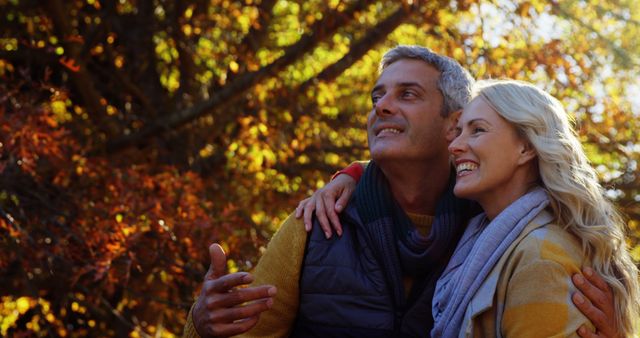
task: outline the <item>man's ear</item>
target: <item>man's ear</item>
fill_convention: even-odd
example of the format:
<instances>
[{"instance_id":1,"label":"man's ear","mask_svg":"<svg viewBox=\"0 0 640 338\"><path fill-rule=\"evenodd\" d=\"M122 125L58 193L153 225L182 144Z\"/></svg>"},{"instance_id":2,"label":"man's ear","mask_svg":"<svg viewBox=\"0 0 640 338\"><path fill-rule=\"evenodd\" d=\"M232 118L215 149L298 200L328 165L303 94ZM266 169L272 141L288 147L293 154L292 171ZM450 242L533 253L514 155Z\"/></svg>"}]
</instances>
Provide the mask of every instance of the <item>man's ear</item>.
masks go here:
<instances>
[{"instance_id":1,"label":"man's ear","mask_svg":"<svg viewBox=\"0 0 640 338\"><path fill-rule=\"evenodd\" d=\"M447 130L446 131L446 136L445 136L448 143L452 142L457 136L457 125L461 115L462 111L462 109L460 109L449 114L447 118L446 125Z\"/></svg>"},{"instance_id":2,"label":"man's ear","mask_svg":"<svg viewBox=\"0 0 640 338\"><path fill-rule=\"evenodd\" d=\"M519 158L518 160L518 164L524 164L528 162L537 157L537 153L535 149L532 144L528 141L527 140L523 140Z\"/></svg>"}]
</instances>

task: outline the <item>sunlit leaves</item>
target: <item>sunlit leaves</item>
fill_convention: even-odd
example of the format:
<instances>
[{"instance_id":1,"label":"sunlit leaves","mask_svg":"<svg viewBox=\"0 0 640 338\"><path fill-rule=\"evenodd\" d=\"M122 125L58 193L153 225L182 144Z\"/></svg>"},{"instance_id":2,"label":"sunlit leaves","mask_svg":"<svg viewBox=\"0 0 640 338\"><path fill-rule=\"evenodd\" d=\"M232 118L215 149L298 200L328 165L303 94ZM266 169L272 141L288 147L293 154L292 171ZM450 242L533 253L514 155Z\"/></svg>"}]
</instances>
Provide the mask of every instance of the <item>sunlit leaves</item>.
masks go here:
<instances>
[{"instance_id":1,"label":"sunlit leaves","mask_svg":"<svg viewBox=\"0 0 640 338\"><path fill-rule=\"evenodd\" d=\"M61 34L48 8L17 0L0 2L0 140L0 279L8 288L0 310L28 305L28 311L1 323L8 334L40 330L41 334L68 335L178 335L208 260L206 246L219 240L231 256L230 271L242 270L254 264L264 244L298 200L326 182L332 172L355 159L367 158L365 123L371 109L370 90L378 75L378 64L385 50L399 43L423 45L460 61L477 78L511 77L531 81L558 97L577 120L580 137L608 192L631 218L629 244L639 253L640 183L637 165L640 160L638 58L639 3L630 0L604 3L593 1L423 1L370 1L331 33L322 30L346 15L345 11L358 1L218 0L191 2L157 1L61 1L70 33ZM221 93L226 98L189 123L163 126L160 132L112 153L104 147L105 142L138 132L159 119L179 115ZM410 14L380 43L365 43L365 51L335 74L321 78L320 74L353 53L354 46L397 8L410 8ZM292 55L302 38L315 35L314 48ZM92 97L83 95L88 87L97 90L98 115L90 107ZM265 66L285 60L284 66L264 74ZM259 74L263 77L247 86L238 86ZM51 283L53 272L60 284Z\"/></svg>"}]
</instances>

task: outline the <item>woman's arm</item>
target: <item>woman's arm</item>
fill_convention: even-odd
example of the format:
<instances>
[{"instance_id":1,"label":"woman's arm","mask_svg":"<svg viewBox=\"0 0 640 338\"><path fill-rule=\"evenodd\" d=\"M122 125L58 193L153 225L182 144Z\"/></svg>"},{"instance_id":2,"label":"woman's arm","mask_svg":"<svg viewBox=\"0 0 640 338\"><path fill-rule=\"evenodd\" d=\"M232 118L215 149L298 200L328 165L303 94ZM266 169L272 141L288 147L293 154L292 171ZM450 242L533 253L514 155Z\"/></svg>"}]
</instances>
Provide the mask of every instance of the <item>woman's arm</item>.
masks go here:
<instances>
[{"instance_id":1,"label":"woman's arm","mask_svg":"<svg viewBox=\"0 0 640 338\"><path fill-rule=\"evenodd\" d=\"M295 212L296 219L303 216L306 231L310 231L312 226L312 218L314 211L326 238L330 238L332 234L332 227L339 237L342 233L342 227L340 223L338 215L344 208L352 195L365 167L368 162L354 162L346 168L336 173L328 184L324 187L315 192L312 196L300 202Z\"/></svg>"}]
</instances>

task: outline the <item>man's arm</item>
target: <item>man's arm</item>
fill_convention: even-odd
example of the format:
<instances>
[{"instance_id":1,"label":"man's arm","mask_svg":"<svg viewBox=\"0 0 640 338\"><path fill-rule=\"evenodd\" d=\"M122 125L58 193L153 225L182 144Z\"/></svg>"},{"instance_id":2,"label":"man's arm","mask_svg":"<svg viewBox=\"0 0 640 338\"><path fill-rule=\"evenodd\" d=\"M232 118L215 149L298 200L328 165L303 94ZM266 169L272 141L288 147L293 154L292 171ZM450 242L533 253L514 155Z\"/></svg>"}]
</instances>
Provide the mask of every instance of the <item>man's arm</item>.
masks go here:
<instances>
[{"instance_id":1,"label":"man's arm","mask_svg":"<svg viewBox=\"0 0 640 338\"><path fill-rule=\"evenodd\" d=\"M612 290L606 282L592 269L587 267L583 270L583 274L574 274L572 277L572 282L581 292L575 292L572 296L572 300L576 307L596 326L596 333L592 332L585 327L580 327L577 332L581 337L586 338L622 337L619 332L615 324L615 309Z\"/></svg>"},{"instance_id":2,"label":"man's arm","mask_svg":"<svg viewBox=\"0 0 640 338\"><path fill-rule=\"evenodd\" d=\"M184 337L225 337L245 332L255 326L258 320L260 313L269 309L273 303L272 297L276 294L276 287L268 285L241 288L245 285L253 281L254 277L250 274L245 272L226 274L226 256L221 246L213 243L209 248L211 263L205 277L200 295L190 312L184 332Z\"/></svg>"},{"instance_id":3,"label":"man's arm","mask_svg":"<svg viewBox=\"0 0 640 338\"><path fill-rule=\"evenodd\" d=\"M271 240L266 251L251 274L243 272L223 276L224 272L208 273L203 284L203 291L191 311L185 326L184 337L224 337L243 333L247 336L268 336L272 337L285 336L290 330L296 317L299 299L298 286L307 235L301 222L290 216ZM212 254L212 266L209 271L214 271L216 266L226 267L226 258ZM247 288L235 288L250 282L251 286ZM208 278L213 274L217 283L212 282Z\"/></svg>"}]
</instances>

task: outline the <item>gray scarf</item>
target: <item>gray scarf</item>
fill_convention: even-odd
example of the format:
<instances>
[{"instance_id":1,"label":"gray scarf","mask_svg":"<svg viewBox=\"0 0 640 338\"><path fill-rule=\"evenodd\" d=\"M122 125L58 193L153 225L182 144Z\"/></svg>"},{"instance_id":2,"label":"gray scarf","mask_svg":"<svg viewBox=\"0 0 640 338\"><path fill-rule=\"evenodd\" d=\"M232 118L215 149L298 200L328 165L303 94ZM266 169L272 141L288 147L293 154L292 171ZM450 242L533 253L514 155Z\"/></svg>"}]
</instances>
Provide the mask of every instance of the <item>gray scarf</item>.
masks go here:
<instances>
[{"instance_id":1,"label":"gray scarf","mask_svg":"<svg viewBox=\"0 0 640 338\"><path fill-rule=\"evenodd\" d=\"M368 166L356 189L354 200L360 217L366 226L364 236L368 236L371 249L382 266L394 300L393 306L400 318L396 324L401 326L402 333L413 336L426 336L432 327L431 305L436 283L463 232L469 219L480 211L475 202L456 198L453 193L454 179L455 175L452 175L446 191L438 202L435 217L429 236L423 236L419 234L403 210L393 198L389 184L381 169L372 161ZM415 279L407 300L405 297L403 275L410 275Z\"/></svg>"},{"instance_id":2,"label":"gray scarf","mask_svg":"<svg viewBox=\"0 0 640 338\"><path fill-rule=\"evenodd\" d=\"M431 337L457 337L461 328L464 315L472 298L503 254L523 230L549 203L548 196L542 188L536 188L518 199L501 212L493 221L489 222L484 213L479 215L472 219L446 268L437 283L432 308L435 322Z\"/></svg>"}]
</instances>

